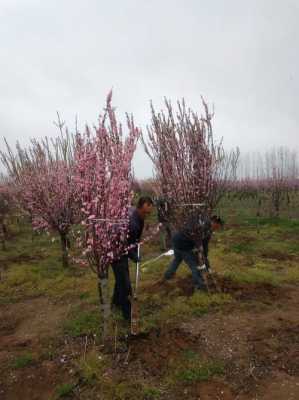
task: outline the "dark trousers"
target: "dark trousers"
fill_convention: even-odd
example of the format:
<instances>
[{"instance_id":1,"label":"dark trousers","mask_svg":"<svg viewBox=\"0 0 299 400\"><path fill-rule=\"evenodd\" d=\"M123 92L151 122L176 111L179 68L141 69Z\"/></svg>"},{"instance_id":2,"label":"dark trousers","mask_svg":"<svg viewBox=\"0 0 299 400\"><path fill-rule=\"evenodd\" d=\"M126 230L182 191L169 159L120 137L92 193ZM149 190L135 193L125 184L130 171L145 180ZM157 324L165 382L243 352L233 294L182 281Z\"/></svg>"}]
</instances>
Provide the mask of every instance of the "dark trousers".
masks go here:
<instances>
[{"instance_id":1,"label":"dark trousers","mask_svg":"<svg viewBox=\"0 0 299 400\"><path fill-rule=\"evenodd\" d=\"M132 294L132 290L131 285L129 272L128 257L123 256L120 260L113 263L112 266L115 278L115 285L112 300L112 304L121 309L124 318L128 320L131 318L131 303L129 298Z\"/></svg>"},{"instance_id":2,"label":"dark trousers","mask_svg":"<svg viewBox=\"0 0 299 400\"><path fill-rule=\"evenodd\" d=\"M210 269L210 266L208 258L209 244L209 240L211 239L204 239L202 243L203 251L203 255L205 264L208 270Z\"/></svg>"},{"instance_id":3,"label":"dark trousers","mask_svg":"<svg viewBox=\"0 0 299 400\"><path fill-rule=\"evenodd\" d=\"M174 258L164 275L164 277L166 280L170 279L175 273L179 266L183 261L187 264L191 271L193 283L196 289L205 289L205 284L201 273L198 269L199 264L198 256L191 250L185 251L178 249L174 246Z\"/></svg>"}]
</instances>

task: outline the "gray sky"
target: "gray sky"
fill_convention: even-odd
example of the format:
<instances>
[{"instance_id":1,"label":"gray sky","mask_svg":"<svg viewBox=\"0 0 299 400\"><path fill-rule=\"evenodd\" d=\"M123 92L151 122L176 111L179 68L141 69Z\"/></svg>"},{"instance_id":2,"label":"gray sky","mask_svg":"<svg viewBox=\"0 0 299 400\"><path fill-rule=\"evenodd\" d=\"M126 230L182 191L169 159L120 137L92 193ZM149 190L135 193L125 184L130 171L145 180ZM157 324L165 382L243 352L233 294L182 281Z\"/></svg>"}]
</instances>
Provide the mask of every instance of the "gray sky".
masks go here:
<instances>
[{"instance_id":1,"label":"gray sky","mask_svg":"<svg viewBox=\"0 0 299 400\"><path fill-rule=\"evenodd\" d=\"M164 96L174 99L184 97L192 108L199 109L202 94L210 104L215 104L214 132L217 138L223 136L225 147L240 146L241 150L263 150L273 146L285 145L299 150L298 130L299 120L298 104L299 96L299 4L298 0L133 0L104 1L98 0L0 0L0 135L8 138L10 143L27 143L30 137L57 134L54 125L55 114L58 109L72 129L76 113L81 123L95 121L104 104L107 92L113 87L115 104L122 118L125 111L133 112L136 124L144 128L149 121L149 99L160 108ZM135 174L139 177L150 176L152 167L140 147L135 158Z\"/></svg>"}]
</instances>

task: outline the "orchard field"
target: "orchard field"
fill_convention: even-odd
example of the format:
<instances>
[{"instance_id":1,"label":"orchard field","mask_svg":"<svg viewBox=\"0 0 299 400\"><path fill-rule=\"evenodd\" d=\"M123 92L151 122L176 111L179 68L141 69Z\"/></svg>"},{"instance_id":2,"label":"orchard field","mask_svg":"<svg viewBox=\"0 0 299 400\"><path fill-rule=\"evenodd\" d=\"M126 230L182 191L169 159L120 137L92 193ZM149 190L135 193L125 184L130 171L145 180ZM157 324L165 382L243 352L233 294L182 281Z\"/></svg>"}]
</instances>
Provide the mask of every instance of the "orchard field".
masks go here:
<instances>
[{"instance_id":1,"label":"orchard field","mask_svg":"<svg viewBox=\"0 0 299 400\"><path fill-rule=\"evenodd\" d=\"M31 226L26 220L9 219L7 249L0 252L0 400L92 399L113 400L175 400L179 399L202 400L294 400L299 398L299 200L295 199L289 208L282 209L279 218L269 217L266 203L260 217L256 217L255 200L226 199L220 205L218 211L225 222L223 229L216 232L210 245L210 259L221 293L193 293L190 271L185 266L180 268L175 278L167 283L159 282L168 263L169 257L149 265L141 272L141 285L139 298L141 323L143 335L128 342L124 338L129 329L120 316L116 314L110 327L111 347L102 348L99 330L101 314L99 308L96 275L87 267L79 266L71 262L68 268L61 267L61 252L59 240L50 240L46 234L33 234ZM142 262L160 254L159 241L155 238L142 246ZM110 272L109 279L111 293L114 278ZM134 265L131 264L131 277L134 278ZM157 224L154 215L150 224Z\"/></svg>"}]
</instances>

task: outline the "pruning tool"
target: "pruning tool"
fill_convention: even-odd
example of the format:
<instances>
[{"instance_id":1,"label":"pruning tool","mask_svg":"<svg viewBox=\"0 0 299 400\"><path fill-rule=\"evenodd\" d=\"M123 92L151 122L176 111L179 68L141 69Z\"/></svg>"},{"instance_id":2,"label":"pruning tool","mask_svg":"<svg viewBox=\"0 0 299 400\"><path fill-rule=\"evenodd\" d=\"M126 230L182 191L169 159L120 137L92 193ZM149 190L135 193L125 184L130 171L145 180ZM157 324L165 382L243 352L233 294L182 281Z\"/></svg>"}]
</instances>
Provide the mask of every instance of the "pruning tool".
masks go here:
<instances>
[{"instance_id":1,"label":"pruning tool","mask_svg":"<svg viewBox=\"0 0 299 400\"><path fill-rule=\"evenodd\" d=\"M136 272L135 289L134 289L131 307L131 335L135 335L134 336L138 335L139 331L139 310L137 300L137 293L139 280L140 262L140 243L138 243L137 248L137 253Z\"/></svg>"},{"instance_id":2,"label":"pruning tool","mask_svg":"<svg viewBox=\"0 0 299 400\"><path fill-rule=\"evenodd\" d=\"M207 266L207 261L204 256L203 248L201 245L199 249L197 249L198 253L199 262L200 264L197 268L202 274L205 284L209 293L211 292L211 283L214 288L217 292L221 292L220 288L217 281L216 280L210 267L209 268L209 263Z\"/></svg>"}]
</instances>

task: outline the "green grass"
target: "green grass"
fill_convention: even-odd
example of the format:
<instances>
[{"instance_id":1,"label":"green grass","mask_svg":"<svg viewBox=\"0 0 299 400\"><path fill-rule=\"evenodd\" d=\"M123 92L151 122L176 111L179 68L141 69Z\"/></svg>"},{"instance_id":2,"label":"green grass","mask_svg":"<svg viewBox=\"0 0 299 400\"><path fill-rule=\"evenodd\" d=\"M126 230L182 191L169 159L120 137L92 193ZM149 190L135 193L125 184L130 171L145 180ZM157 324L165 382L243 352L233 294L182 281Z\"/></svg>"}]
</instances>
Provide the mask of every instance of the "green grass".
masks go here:
<instances>
[{"instance_id":1,"label":"green grass","mask_svg":"<svg viewBox=\"0 0 299 400\"><path fill-rule=\"evenodd\" d=\"M34 359L32 354L30 353L25 353L19 356L18 356L13 360L11 365L13 369L20 369L31 365L34 363Z\"/></svg>"},{"instance_id":2,"label":"green grass","mask_svg":"<svg viewBox=\"0 0 299 400\"><path fill-rule=\"evenodd\" d=\"M186 351L185 349L182 353L183 358L189 361L196 360L198 357L198 353L195 352L195 351L188 349Z\"/></svg>"},{"instance_id":3,"label":"green grass","mask_svg":"<svg viewBox=\"0 0 299 400\"><path fill-rule=\"evenodd\" d=\"M65 398L69 397L73 394L75 387L75 385L71 383L66 383L61 385L56 388L56 398L60 399L61 398Z\"/></svg>"},{"instance_id":4,"label":"green grass","mask_svg":"<svg viewBox=\"0 0 299 400\"><path fill-rule=\"evenodd\" d=\"M74 313L72 317L68 320L64 322L64 333L72 337L88 336L92 335L96 335L99 333L100 323L100 314L98 309L91 311L78 311Z\"/></svg>"},{"instance_id":5,"label":"green grass","mask_svg":"<svg viewBox=\"0 0 299 400\"><path fill-rule=\"evenodd\" d=\"M285 270L283 274L279 277L279 282L283 284L283 283L294 284L299 283L299 270L298 266L297 268L292 267L294 268L289 268Z\"/></svg>"},{"instance_id":6,"label":"green grass","mask_svg":"<svg viewBox=\"0 0 299 400\"><path fill-rule=\"evenodd\" d=\"M177 359L170 362L169 367L167 374L165 378L168 385L179 384L193 384L197 382L207 381L215 376L219 376L224 375L225 369L225 365L223 361L217 359L206 361L201 360L199 354L193 350L187 349L182 352Z\"/></svg>"},{"instance_id":7,"label":"green grass","mask_svg":"<svg viewBox=\"0 0 299 400\"><path fill-rule=\"evenodd\" d=\"M94 274L88 270L82 275L74 275L72 271L65 271L60 268L53 262L49 267L40 263L38 265L32 264L11 264L0 283L0 303L4 303L15 302L21 299L42 296L46 296L62 300L66 298L70 299L75 297L80 298L83 292L85 297L90 301L97 297L96 288L96 280Z\"/></svg>"},{"instance_id":8,"label":"green grass","mask_svg":"<svg viewBox=\"0 0 299 400\"><path fill-rule=\"evenodd\" d=\"M258 224L263 227L269 227L273 226L277 228L283 228L284 230L288 230L295 231L299 232L299 221L297 220L285 218L273 217L264 217L260 218L256 217L246 217L246 222L250 225L256 226Z\"/></svg>"},{"instance_id":9,"label":"green grass","mask_svg":"<svg viewBox=\"0 0 299 400\"><path fill-rule=\"evenodd\" d=\"M159 400L161 397L161 391L157 387L151 386L146 384L142 381L127 380L127 381L117 383L113 388L110 388L108 397L105 397L105 399L118 400Z\"/></svg>"},{"instance_id":10,"label":"green grass","mask_svg":"<svg viewBox=\"0 0 299 400\"><path fill-rule=\"evenodd\" d=\"M235 282L245 284L269 284L275 286L279 285L278 284L278 278L273 272L256 268L252 268L254 269L249 269L245 271L235 271L227 272L225 275L226 278L230 279Z\"/></svg>"},{"instance_id":11,"label":"green grass","mask_svg":"<svg viewBox=\"0 0 299 400\"><path fill-rule=\"evenodd\" d=\"M79 370L80 377L84 380L85 383L89 384L93 384L102 380L104 372L108 365L108 361L106 357L97 351L95 350L89 352L84 356L80 358L77 365Z\"/></svg>"},{"instance_id":12,"label":"green grass","mask_svg":"<svg viewBox=\"0 0 299 400\"><path fill-rule=\"evenodd\" d=\"M251 244L243 243L239 243L231 246L231 251L233 251L237 253L246 253L252 251L252 246Z\"/></svg>"},{"instance_id":13,"label":"green grass","mask_svg":"<svg viewBox=\"0 0 299 400\"><path fill-rule=\"evenodd\" d=\"M55 360L60 353L66 335L71 337L75 344L83 342L80 337L96 335L98 344L101 324L96 276L88 269L75 267L64 270L61 265L60 241L51 242L50 238L44 234L35 236L32 242L30 225L23 224L20 230L13 227L15 234L13 240L7 242L7 252L0 252L0 264L4 264L0 286L0 304L29 300L33 297L44 296L55 302L61 303L67 300L72 304L72 309L66 320L61 321L64 335L57 333L52 342L42 343L42 349L35 359L31 353L25 353L16 357L11 364L12 369L24 368L33 364L37 360ZM223 216L227 224L224 229L216 233L210 246L210 258L213 269L220 275L243 285L268 284L274 286L299 283L299 220L292 220L285 217L277 218L255 218L255 203L253 199L247 203L233 201L223 206ZM168 366L158 379L154 376L146 377L136 369L136 378L129 382L125 373L113 369L111 356L102 354L96 349L87 351L85 356L81 354L73 360L72 367L85 390L87 398L95 398L94 394L100 393L104 400L156 400L164 398L164 391L167 390L167 395L185 387L223 375L225 366L221 359L200 359L200 355L192 348L179 352L172 359L160 361ZM246 300L237 302L228 294L217 293L212 295L197 292L187 297L179 283L192 279L189 269L184 265L179 269L176 277L165 286L157 286L155 290L150 289L155 282L161 278L171 259L164 258L142 271L139 300L142 329L147 330L179 326L182 322L197 319L208 313L225 312L229 310L240 310L247 305ZM155 239L142 247L143 262L159 254L159 240ZM57 398L72 397L75 385L67 383L58 387L56 392ZM118 323L118 334L123 336L129 330L119 314L114 313L112 319ZM112 290L114 282L113 274L110 274L109 285ZM134 263L130 268L132 282L135 275ZM255 307L263 307L263 303L257 298ZM117 345L124 345L120 341Z\"/></svg>"},{"instance_id":14,"label":"green grass","mask_svg":"<svg viewBox=\"0 0 299 400\"><path fill-rule=\"evenodd\" d=\"M143 318L142 325L145 330L167 323L173 323L179 320L182 321L188 320L191 316L200 316L207 313L212 310L216 310L221 308L233 301L232 297L228 294L218 293L214 294L200 293L194 293L191 297L187 298L181 295L175 295L175 289L173 294L167 294L170 296L162 300L160 296L154 295L152 297L148 296L146 301L150 303L145 303L144 307L141 311L143 312L142 316Z\"/></svg>"},{"instance_id":15,"label":"green grass","mask_svg":"<svg viewBox=\"0 0 299 400\"><path fill-rule=\"evenodd\" d=\"M224 374L224 367L223 363L219 362L211 362L205 364L199 365L182 370L176 373L176 376L179 381L186 383L192 383L197 382L206 381L210 379L215 376L220 376Z\"/></svg>"},{"instance_id":16,"label":"green grass","mask_svg":"<svg viewBox=\"0 0 299 400\"><path fill-rule=\"evenodd\" d=\"M143 389L143 399L146 400L157 400L161 398L161 391L158 389L154 387L145 386Z\"/></svg>"}]
</instances>

